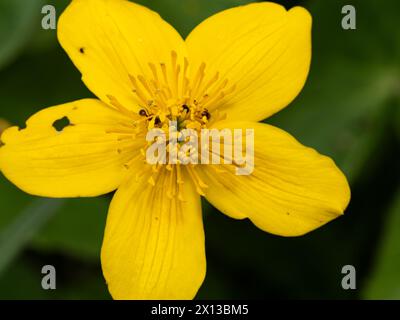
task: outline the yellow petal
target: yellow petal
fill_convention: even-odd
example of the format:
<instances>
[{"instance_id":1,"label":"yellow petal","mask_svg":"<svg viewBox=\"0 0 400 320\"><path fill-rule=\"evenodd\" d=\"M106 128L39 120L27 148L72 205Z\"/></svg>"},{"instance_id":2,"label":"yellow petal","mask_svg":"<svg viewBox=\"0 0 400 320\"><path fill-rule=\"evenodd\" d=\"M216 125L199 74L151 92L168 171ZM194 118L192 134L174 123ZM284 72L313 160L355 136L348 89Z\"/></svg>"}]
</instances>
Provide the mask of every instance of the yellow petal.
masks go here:
<instances>
[{"instance_id":1,"label":"yellow petal","mask_svg":"<svg viewBox=\"0 0 400 320\"><path fill-rule=\"evenodd\" d=\"M106 134L107 129L127 120L126 119L98 100L86 99L45 109L32 116L27 122L27 128L11 127L2 134L1 139L4 144L0 149L0 169L6 177L24 191L31 194L50 197L66 197L95 196L115 190L119 185L126 172L123 165L132 155L125 152L118 152L122 145L115 134Z\"/></svg>"},{"instance_id":2,"label":"yellow petal","mask_svg":"<svg viewBox=\"0 0 400 320\"><path fill-rule=\"evenodd\" d=\"M140 75L150 78L151 70L147 63L157 63L171 61L171 51L175 50L178 54L184 54L185 43L177 32L156 13L144 7L125 0L74 0L67 8L60 17L58 27L58 37L61 44L73 62L82 74L82 79L89 89L105 102L109 102L108 95L115 97L124 107L136 109L139 102L136 95L132 91L133 87L130 80L129 75L135 76Z\"/></svg>"},{"instance_id":3,"label":"yellow petal","mask_svg":"<svg viewBox=\"0 0 400 320\"><path fill-rule=\"evenodd\" d=\"M113 299L193 299L204 279L206 267L204 235L201 210L200 198L189 181L184 183L184 192L185 202L167 196L163 179L167 176L162 174L154 187L149 184L145 178L136 182L135 178L130 179L119 188L112 202L107 222L101 256L103 272Z\"/></svg>"},{"instance_id":4,"label":"yellow petal","mask_svg":"<svg viewBox=\"0 0 400 320\"><path fill-rule=\"evenodd\" d=\"M220 111L227 111L227 118L233 120L252 120L259 121L277 112L286 106L298 95L304 84L308 74L311 58L311 28L312 20L308 11L300 7L296 7L288 11L283 7L274 3L265 2L246 5L221 12L207 19L194 30L186 40L191 63L199 64L204 61L207 65L206 70L211 76L219 71L221 81L226 78L232 85L236 85L236 90L221 102Z\"/></svg>"},{"instance_id":5,"label":"yellow petal","mask_svg":"<svg viewBox=\"0 0 400 320\"><path fill-rule=\"evenodd\" d=\"M318 153L313 149L303 146L290 135L284 131L272 126L260 123L223 121L215 125L218 129L226 128L230 129L241 128L244 135L246 129L254 129L254 170L251 175L236 175L234 171L229 171L216 175L210 166L203 166L203 180L209 187L206 192L206 198L221 211L232 217L241 218L247 217L258 227L263 230L277 235L288 236L295 236L302 235L321 226L342 214L349 203L350 197L350 191L346 178L331 159ZM223 169L231 169L229 165ZM243 135L243 144L246 136Z\"/></svg>"}]
</instances>

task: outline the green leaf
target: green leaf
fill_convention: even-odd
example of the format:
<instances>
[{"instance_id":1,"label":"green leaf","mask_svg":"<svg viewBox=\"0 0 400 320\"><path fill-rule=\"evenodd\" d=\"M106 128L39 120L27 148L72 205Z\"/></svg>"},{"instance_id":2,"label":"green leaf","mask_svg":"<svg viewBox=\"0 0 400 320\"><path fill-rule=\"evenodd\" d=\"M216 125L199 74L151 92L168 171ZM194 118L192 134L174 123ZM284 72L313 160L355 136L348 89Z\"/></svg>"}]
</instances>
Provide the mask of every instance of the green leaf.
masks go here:
<instances>
[{"instance_id":1,"label":"green leaf","mask_svg":"<svg viewBox=\"0 0 400 320\"><path fill-rule=\"evenodd\" d=\"M7 226L16 218L18 212L21 212L30 203L34 200L34 197L28 195L19 190L19 189L7 181L4 176L0 172L0 202L1 206L0 217L0 230L4 229Z\"/></svg>"},{"instance_id":2,"label":"green leaf","mask_svg":"<svg viewBox=\"0 0 400 320\"><path fill-rule=\"evenodd\" d=\"M293 104L276 115L272 118L267 120L291 133L304 144L315 148L321 153L331 156L344 171L351 182L355 181L360 174L364 165L379 142L375 140L385 128L383 125L389 100L392 95L392 83L396 80L389 67L376 65L367 67L344 61L330 61L329 65L312 68L307 84L303 91Z\"/></svg>"},{"instance_id":3,"label":"green leaf","mask_svg":"<svg viewBox=\"0 0 400 320\"><path fill-rule=\"evenodd\" d=\"M70 299L78 300L93 299L110 299L106 284L101 272L100 263L92 264L82 263L82 262L64 258L59 255L48 255L36 254L32 260L32 253L22 255L7 272L0 276L0 299L63 299L61 300ZM41 272L42 267L48 264L53 265L56 269L56 290L44 290L41 285L43 275Z\"/></svg>"},{"instance_id":4,"label":"green leaf","mask_svg":"<svg viewBox=\"0 0 400 320\"><path fill-rule=\"evenodd\" d=\"M41 229L37 230L36 234L27 241L22 244L25 246L30 246L42 251L50 252L54 252L58 251L87 260L99 260L100 252L108 208L110 199L104 197L93 198L67 199L53 214L52 218L42 225ZM0 202L2 207L0 217L0 231L9 227L18 217L18 212L22 212L31 203L38 200L18 189L0 175Z\"/></svg>"},{"instance_id":5,"label":"green leaf","mask_svg":"<svg viewBox=\"0 0 400 320\"><path fill-rule=\"evenodd\" d=\"M398 14L400 7L400 3L396 0L386 0L378 5L377 0L354 0L350 2L345 0L335 0L333 1L310 1L304 6L311 11L313 17L314 39L314 51L324 55L328 58L341 59L351 59L355 61L367 62L371 60L375 60L379 57L389 59L392 64L399 57L400 51L400 43L399 41L400 31L398 27ZM341 22L344 16L341 11L344 6L349 4L353 5L356 10L356 30L346 30L342 29Z\"/></svg>"},{"instance_id":6,"label":"green leaf","mask_svg":"<svg viewBox=\"0 0 400 320\"><path fill-rule=\"evenodd\" d=\"M44 0L1 0L0 5L0 69L13 59L19 50L23 48L26 43L30 40L34 30L41 27L38 18L41 12L41 6Z\"/></svg>"},{"instance_id":7,"label":"green leaf","mask_svg":"<svg viewBox=\"0 0 400 320\"><path fill-rule=\"evenodd\" d=\"M87 199L69 199L63 207L57 214L35 238L33 242L34 247L42 251L55 252L57 251L67 253L68 255L78 257L82 259L99 261L100 257L100 253L107 213L110 200L105 198L91 198Z\"/></svg>"},{"instance_id":8,"label":"green leaf","mask_svg":"<svg viewBox=\"0 0 400 320\"><path fill-rule=\"evenodd\" d=\"M13 299L45 299L48 292L41 287L41 267L34 270L29 263L22 257L14 261L13 265L0 275L0 299L4 300Z\"/></svg>"},{"instance_id":9,"label":"green leaf","mask_svg":"<svg viewBox=\"0 0 400 320\"><path fill-rule=\"evenodd\" d=\"M19 214L15 220L0 233L0 274L9 265L22 249L24 249L27 244L51 217L57 212L64 202L63 200L47 199L37 199L32 202Z\"/></svg>"},{"instance_id":10,"label":"green leaf","mask_svg":"<svg viewBox=\"0 0 400 320\"><path fill-rule=\"evenodd\" d=\"M0 118L3 118L13 125L24 126L25 122L33 113L50 106L57 105L76 100L93 96L81 81L81 76L79 72L73 65L61 48L58 47L38 53L27 55L15 62L11 68L6 68L0 71L0 96L4 107L0 108Z\"/></svg>"},{"instance_id":11,"label":"green leaf","mask_svg":"<svg viewBox=\"0 0 400 320\"><path fill-rule=\"evenodd\" d=\"M383 236L378 249L378 256L376 257L375 264L366 287L364 290L364 297L368 299L400 299L400 188L391 206L382 232Z\"/></svg>"}]
</instances>

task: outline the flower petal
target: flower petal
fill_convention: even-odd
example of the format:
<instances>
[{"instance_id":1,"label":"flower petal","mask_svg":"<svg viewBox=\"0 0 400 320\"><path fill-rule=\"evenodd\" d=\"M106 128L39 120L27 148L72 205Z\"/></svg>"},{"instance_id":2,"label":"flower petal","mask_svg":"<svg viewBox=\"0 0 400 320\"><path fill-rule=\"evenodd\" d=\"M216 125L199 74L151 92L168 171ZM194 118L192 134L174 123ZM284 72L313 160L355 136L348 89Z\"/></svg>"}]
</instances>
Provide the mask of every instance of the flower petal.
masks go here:
<instances>
[{"instance_id":1,"label":"flower petal","mask_svg":"<svg viewBox=\"0 0 400 320\"><path fill-rule=\"evenodd\" d=\"M226 172L216 175L210 166L203 166L203 180L209 187L206 192L206 199L221 211L232 217L241 218L248 217L256 226L265 231L282 236L295 236L302 235L321 226L342 214L349 203L350 197L350 191L346 178L330 158L319 154L315 150L302 145L286 132L270 125L260 123L223 121L215 125L218 129L242 129L244 144L246 129L254 129L254 171L249 175L236 175L234 171ZM228 165L224 168L229 169L233 165Z\"/></svg>"},{"instance_id":2,"label":"flower petal","mask_svg":"<svg viewBox=\"0 0 400 320\"><path fill-rule=\"evenodd\" d=\"M127 108L137 109L138 99L132 91L133 88L128 75L138 76L137 75L149 76L151 72L148 62L157 63L170 61L172 49L183 55L185 51L185 43L177 31L166 22L156 13L144 7L125 0L74 0L61 15L58 26L58 37L62 46L82 74L82 79L88 88L104 102L109 102L109 95L114 97Z\"/></svg>"},{"instance_id":3,"label":"flower petal","mask_svg":"<svg viewBox=\"0 0 400 320\"><path fill-rule=\"evenodd\" d=\"M145 180L136 182L134 178L130 179L119 188L112 202L107 222L101 256L103 271L110 292L115 299L192 299L196 294L205 276L206 265L204 235L200 199L190 181L184 182L185 202L167 197L166 190L163 180L165 176L161 176L154 188Z\"/></svg>"},{"instance_id":4,"label":"flower petal","mask_svg":"<svg viewBox=\"0 0 400 320\"><path fill-rule=\"evenodd\" d=\"M73 197L96 196L110 192L117 188L127 171L123 165L133 156L126 152L118 152L123 147L115 134L107 134L106 129L127 120L117 112L113 110L98 100L90 99L85 99L45 109L32 116L27 122L27 128L11 127L2 134L1 139L4 145L0 149L0 169L6 177L24 191L31 194L49 197Z\"/></svg>"},{"instance_id":5,"label":"flower petal","mask_svg":"<svg viewBox=\"0 0 400 320\"><path fill-rule=\"evenodd\" d=\"M219 71L220 79L228 79L230 83L236 85L236 89L233 94L226 96L219 110L226 110L228 119L235 120L250 120L259 121L277 112L288 105L300 93L308 74L311 58L311 16L304 8L296 7L288 11L283 7L273 3L265 2L251 4L223 11L209 18L199 25L188 37L186 41L188 48L190 60L197 64L204 62L208 65L206 69L211 75Z\"/></svg>"}]
</instances>

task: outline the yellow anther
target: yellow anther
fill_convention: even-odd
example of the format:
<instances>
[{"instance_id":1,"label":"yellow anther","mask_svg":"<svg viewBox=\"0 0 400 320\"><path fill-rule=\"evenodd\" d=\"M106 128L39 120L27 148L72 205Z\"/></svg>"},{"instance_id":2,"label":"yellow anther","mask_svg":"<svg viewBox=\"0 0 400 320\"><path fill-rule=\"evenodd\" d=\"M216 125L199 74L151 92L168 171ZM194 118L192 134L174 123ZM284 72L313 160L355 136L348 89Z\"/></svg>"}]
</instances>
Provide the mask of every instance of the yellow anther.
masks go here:
<instances>
[{"instance_id":1,"label":"yellow anther","mask_svg":"<svg viewBox=\"0 0 400 320\"><path fill-rule=\"evenodd\" d=\"M124 106L114 97L109 94L110 106L129 118L127 122L107 130L108 133L114 133L118 143L117 149L121 156L129 156L130 152L135 152L133 158L125 163L125 167L129 169L136 161L142 161L148 165L142 173L133 176L137 179L147 179L148 183L153 186L159 185L164 188L169 198L176 197L181 201L185 201L183 195L184 177L189 177L193 182L197 192L201 195L205 195L204 190L208 187L203 181L195 166L200 156L199 150L193 149L183 150L184 144L173 142L182 140L182 129L191 129L198 132L202 129L209 127L212 122L221 120L227 115L218 112L226 96L232 93L235 89L234 85L228 87L228 80L221 77L219 72L208 73L205 63L200 63L195 71L189 73L189 60L185 57L179 57L176 51L171 51L170 59L159 63L149 63L147 73L137 75L128 75L132 84L132 89L135 95L131 106ZM155 142L145 140L147 131L155 128L163 130L165 137L158 136L155 140L159 145L166 144L166 152L159 156L157 165L151 165L146 162L146 149ZM178 159L180 155L185 161L189 158L192 165L183 165ZM225 172L230 169L219 167L214 170ZM170 127L170 121L177 121L177 125ZM186 170L188 174L184 175L182 170ZM185 142L189 141L190 137L186 137Z\"/></svg>"}]
</instances>

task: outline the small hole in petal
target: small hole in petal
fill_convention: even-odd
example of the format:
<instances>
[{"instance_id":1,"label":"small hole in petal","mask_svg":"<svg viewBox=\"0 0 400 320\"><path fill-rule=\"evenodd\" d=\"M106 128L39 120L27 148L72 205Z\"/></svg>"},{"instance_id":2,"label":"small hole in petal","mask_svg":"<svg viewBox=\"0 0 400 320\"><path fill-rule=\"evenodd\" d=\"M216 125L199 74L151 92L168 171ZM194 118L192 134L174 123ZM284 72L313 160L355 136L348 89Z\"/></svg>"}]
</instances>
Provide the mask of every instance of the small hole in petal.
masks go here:
<instances>
[{"instance_id":1,"label":"small hole in petal","mask_svg":"<svg viewBox=\"0 0 400 320\"><path fill-rule=\"evenodd\" d=\"M62 132L65 128L72 125L72 124L69 119L69 118L65 116L65 117L62 118L55 121L54 122L52 125L58 132Z\"/></svg>"}]
</instances>

